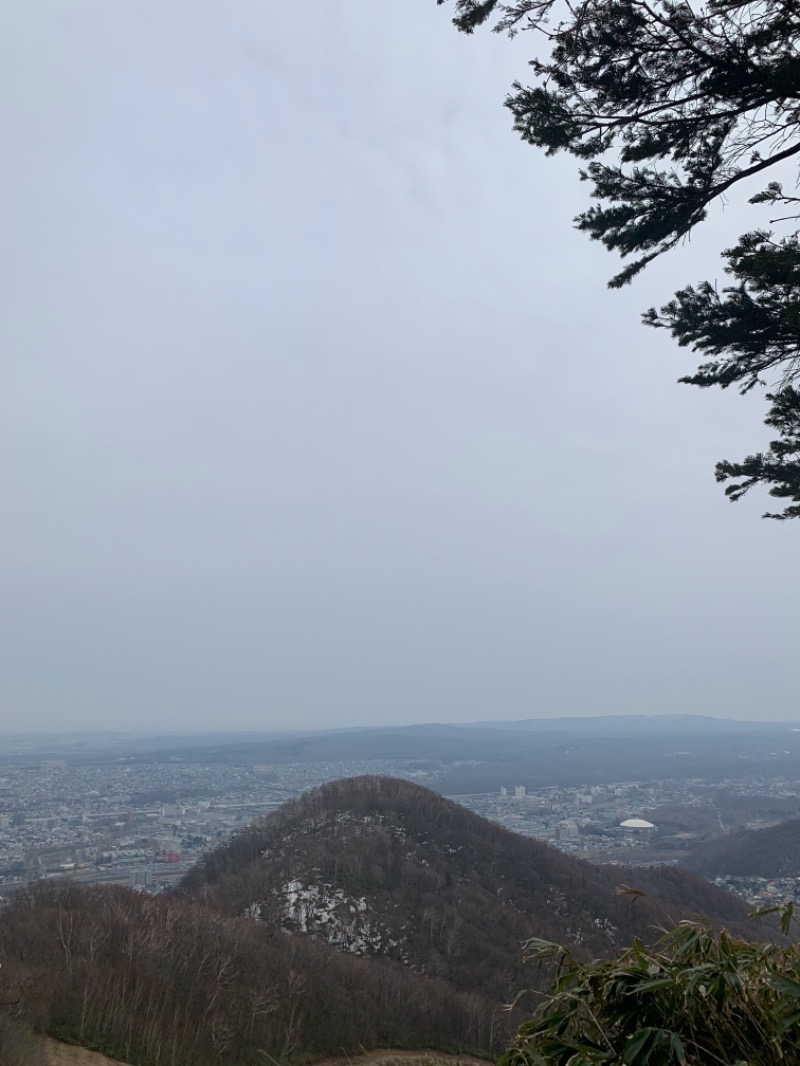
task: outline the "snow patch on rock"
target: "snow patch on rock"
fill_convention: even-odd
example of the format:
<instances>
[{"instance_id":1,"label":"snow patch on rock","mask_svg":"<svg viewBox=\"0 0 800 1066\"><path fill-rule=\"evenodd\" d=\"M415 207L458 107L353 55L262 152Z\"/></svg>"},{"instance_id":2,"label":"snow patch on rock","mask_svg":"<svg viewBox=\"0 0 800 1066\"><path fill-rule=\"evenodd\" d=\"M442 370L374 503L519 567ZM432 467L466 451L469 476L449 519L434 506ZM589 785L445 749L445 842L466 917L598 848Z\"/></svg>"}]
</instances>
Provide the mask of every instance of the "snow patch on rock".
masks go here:
<instances>
[{"instance_id":1,"label":"snow patch on rock","mask_svg":"<svg viewBox=\"0 0 800 1066\"><path fill-rule=\"evenodd\" d=\"M349 898L341 888L319 882L305 884L296 878L283 884L279 892L282 904L282 926L288 932L301 931L325 940L329 943L357 954L380 951L394 946L387 933L370 915L370 909L365 898Z\"/></svg>"}]
</instances>

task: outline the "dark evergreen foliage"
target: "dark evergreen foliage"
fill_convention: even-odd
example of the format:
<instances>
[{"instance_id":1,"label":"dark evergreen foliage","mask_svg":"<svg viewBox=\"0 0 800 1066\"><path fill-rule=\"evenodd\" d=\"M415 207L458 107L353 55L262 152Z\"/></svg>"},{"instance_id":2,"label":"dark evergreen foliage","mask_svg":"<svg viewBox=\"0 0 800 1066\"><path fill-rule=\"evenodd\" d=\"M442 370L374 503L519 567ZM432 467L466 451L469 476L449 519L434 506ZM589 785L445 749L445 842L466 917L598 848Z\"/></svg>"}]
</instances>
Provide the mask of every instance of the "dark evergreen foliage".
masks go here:
<instances>
[{"instance_id":1,"label":"dark evergreen foliage","mask_svg":"<svg viewBox=\"0 0 800 1066\"><path fill-rule=\"evenodd\" d=\"M768 232L760 231L742 236L737 246L724 252L727 273L738 282L720 291L708 282L681 290L659 313L652 309L643 316L646 323L657 328L668 328L681 346L688 345L708 358L695 373L680 380L702 387L735 385L746 393L769 377L779 382L779 390L766 395L771 405L765 424L778 431L778 439L772 442L768 453L750 456L738 463L724 461L717 464L717 481L733 481L724 490L731 500L737 500L756 484L769 485L770 496L792 501L781 513L769 513L766 517L782 519L800 517L800 394L792 384L800 374L800 245L796 233L776 243Z\"/></svg>"},{"instance_id":2,"label":"dark evergreen foliage","mask_svg":"<svg viewBox=\"0 0 800 1066\"><path fill-rule=\"evenodd\" d=\"M700 8L678 0L586 0L574 6L561 0L523 0L508 4L495 0L455 0L457 27L468 33L494 17L496 31L534 30L549 49L549 56L530 61L535 85L515 84L507 103L521 138L551 155L564 150L585 162L581 176L591 184L595 204L576 218L577 227L631 262L609 282L613 288L627 283L655 258L675 246L704 218L711 203L778 164L793 164L800 151L800 12L794 0L711 0ZM736 385L745 391L762 382L770 386L768 424L780 434L767 453L717 465L717 480L731 482L724 491L734 501L758 483L776 497L791 502L773 518L800 517L800 400L792 385L798 375L800 249L796 224L799 199L774 180L750 196L750 203L771 205L784 214L770 224L789 224L789 232L780 240L764 229L745 234L724 256L736 284L720 293L709 281L683 290L658 313L651 309L643 318L648 325L669 328L680 343L713 358L681 381L704 387Z\"/></svg>"},{"instance_id":3,"label":"dark evergreen foliage","mask_svg":"<svg viewBox=\"0 0 800 1066\"><path fill-rule=\"evenodd\" d=\"M768 394L767 398L773 404L765 420L767 425L779 431L780 437L769 444L769 453L752 455L739 462L721 461L716 466L716 479L721 482L731 479L739 479L726 487L725 492L735 502L756 484L770 484L769 492L773 497L794 501L779 513L766 512L764 516L781 520L800 517L800 393L792 387L787 387L776 394Z\"/></svg>"}]
</instances>

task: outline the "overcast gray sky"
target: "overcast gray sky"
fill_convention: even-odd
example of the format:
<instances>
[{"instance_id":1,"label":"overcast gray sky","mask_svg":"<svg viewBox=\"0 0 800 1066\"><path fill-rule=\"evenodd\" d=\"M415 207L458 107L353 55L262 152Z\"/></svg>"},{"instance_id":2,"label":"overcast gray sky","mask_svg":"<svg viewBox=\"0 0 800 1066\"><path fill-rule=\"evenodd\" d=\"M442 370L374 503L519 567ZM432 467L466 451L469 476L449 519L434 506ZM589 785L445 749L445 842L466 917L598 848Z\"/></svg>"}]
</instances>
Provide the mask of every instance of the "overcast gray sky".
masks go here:
<instances>
[{"instance_id":1,"label":"overcast gray sky","mask_svg":"<svg viewBox=\"0 0 800 1066\"><path fill-rule=\"evenodd\" d=\"M434 0L316 0L312 5L251 0L6 0L0 9L1 424L3 498L0 623L0 728L285 728L587 714L688 712L756 719L796 718L800 524L761 521L768 497L731 506L713 482L713 464L764 444L761 397L703 393L673 383L693 358L638 322L639 312L687 282L720 275L717 251L762 217L728 204L687 245L620 294L604 288L618 262L570 228L588 193L570 160L547 160L515 139L502 100L534 42L456 33Z\"/></svg>"}]
</instances>

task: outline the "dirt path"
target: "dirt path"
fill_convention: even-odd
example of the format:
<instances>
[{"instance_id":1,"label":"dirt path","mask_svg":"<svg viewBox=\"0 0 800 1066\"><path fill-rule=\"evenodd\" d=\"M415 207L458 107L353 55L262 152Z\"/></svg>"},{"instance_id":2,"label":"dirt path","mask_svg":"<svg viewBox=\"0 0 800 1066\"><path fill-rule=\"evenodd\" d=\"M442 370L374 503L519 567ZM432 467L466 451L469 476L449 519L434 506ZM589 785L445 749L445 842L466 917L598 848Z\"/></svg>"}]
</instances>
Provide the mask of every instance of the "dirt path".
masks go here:
<instances>
[{"instance_id":1,"label":"dirt path","mask_svg":"<svg viewBox=\"0 0 800 1066\"><path fill-rule=\"evenodd\" d=\"M487 1066L487 1060L477 1058L473 1056L449 1054L425 1049L411 1051L387 1049L380 1049L348 1057L332 1058L319 1062L314 1066L439 1066Z\"/></svg>"},{"instance_id":2,"label":"dirt path","mask_svg":"<svg viewBox=\"0 0 800 1066\"><path fill-rule=\"evenodd\" d=\"M352 1056L326 1059L315 1066L440 1066L487 1066L487 1061L466 1055L453 1055L425 1049L415 1051L383 1049ZM84 1048L73 1046L48 1038L44 1038L44 1066L127 1066L125 1064Z\"/></svg>"},{"instance_id":3,"label":"dirt path","mask_svg":"<svg viewBox=\"0 0 800 1066\"><path fill-rule=\"evenodd\" d=\"M43 1063L47 1066L126 1066L117 1060L113 1060L99 1053L84 1048L66 1044L50 1038L43 1038L44 1052Z\"/></svg>"}]
</instances>

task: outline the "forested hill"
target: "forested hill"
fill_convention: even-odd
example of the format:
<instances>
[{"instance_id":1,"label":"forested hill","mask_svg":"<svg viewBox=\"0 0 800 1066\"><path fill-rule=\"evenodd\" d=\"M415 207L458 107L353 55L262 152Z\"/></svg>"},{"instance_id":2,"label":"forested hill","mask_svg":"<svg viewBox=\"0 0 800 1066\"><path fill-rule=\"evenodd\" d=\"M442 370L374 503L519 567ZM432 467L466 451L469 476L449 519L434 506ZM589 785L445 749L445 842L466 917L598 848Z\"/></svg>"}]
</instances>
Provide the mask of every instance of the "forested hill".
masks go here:
<instances>
[{"instance_id":1,"label":"forested hill","mask_svg":"<svg viewBox=\"0 0 800 1066\"><path fill-rule=\"evenodd\" d=\"M800 876L800 819L794 818L771 827L732 834L697 848L685 859L684 864L687 868L705 876L734 875L774 878Z\"/></svg>"},{"instance_id":2,"label":"forested hill","mask_svg":"<svg viewBox=\"0 0 800 1066\"><path fill-rule=\"evenodd\" d=\"M523 999L511 1013L503 1007L523 988L545 988L553 974L523 966L521 944L532 936L562 942L578 957L615 955L637 935L650 939L671 916L703 914L754 937L767 930L746 924L744 907L734 897L677 869L638 871L594 867L508 831L423 788L395 779L366 777L331 783L289 804L213 853L169 896L152 897L124 889L49 881L16 895L0 915L0 957L5 1008L0 1003L0 1060L5 1009L14 1021L144 1066L185 1063L195 1066L254 1066L266 1057L275 1062L305 1061L387 1046L492 1054L499 1052L530 1007ZM617 893L620 879L647 894L642 898Z\"/></svg>"},{"instance_id":3,"label":"forested hill","mask_svg":"<svg viewBox=\"0 0 800 1066\"><path fill-rule=\"evenodd\" d=\"M758 935L740 901L703 880L673 868L635 871L593 866L495 824L425 788L393 778L363 777L328 783L251 826L191 870L177 890L179 896L209 901L231 916L248 914L287 932L308 934L350 952L393 958L422 973L443 977L460 990L473 990L502 1001L531 980L521 965L520 943L534 936L568 945L580 956L607 956L637 937L652 938L654 929L670 919L700 914L748 936ZM621 880L646 893L644 899L618 893Z\"/></svg>"}]
</instances>

